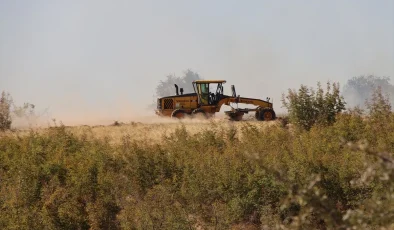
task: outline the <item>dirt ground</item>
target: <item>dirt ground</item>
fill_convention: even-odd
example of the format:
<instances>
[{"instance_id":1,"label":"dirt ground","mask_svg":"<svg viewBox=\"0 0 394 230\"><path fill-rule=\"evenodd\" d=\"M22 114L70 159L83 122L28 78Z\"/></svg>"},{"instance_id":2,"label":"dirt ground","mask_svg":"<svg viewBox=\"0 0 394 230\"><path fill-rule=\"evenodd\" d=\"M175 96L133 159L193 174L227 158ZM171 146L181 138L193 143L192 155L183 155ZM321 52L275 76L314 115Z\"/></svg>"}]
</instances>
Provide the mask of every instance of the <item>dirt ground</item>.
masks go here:
<instances>
[{"instance_id":1,"label":"dirt ground","mask_svg":"<svg viewBox=\"0 0 394 230\"><path fill-rule=\"evenodd\" d=\"M68 125L67 123L63 124L66 128L68 130L78 136L85 135L89 137L104 138L108 138L113 144L123 140L121 139L126 136L131 140L144 141L160 141L163 137L168 135L184 125L189 134L196 134L205 130L220 129L226 129L234 126L239 131L244 125L254 125L261 128L271 125L280 125L280 120L265 122L256 120L251 116L245 116L243 121L231 121L224 117L217 117L209 119L192 119L188 118L179 120L168 118L161 118L154 116L150 117L142 117L139 119L134 119L131 121L108 121L95 125ZM7 135L23 135L27 134L32 130L38 132L45 132L48 128L61 125L61 123L54 122L51 124L36 126L19 128L7 133Z\"/></svg>"}]
</instances>

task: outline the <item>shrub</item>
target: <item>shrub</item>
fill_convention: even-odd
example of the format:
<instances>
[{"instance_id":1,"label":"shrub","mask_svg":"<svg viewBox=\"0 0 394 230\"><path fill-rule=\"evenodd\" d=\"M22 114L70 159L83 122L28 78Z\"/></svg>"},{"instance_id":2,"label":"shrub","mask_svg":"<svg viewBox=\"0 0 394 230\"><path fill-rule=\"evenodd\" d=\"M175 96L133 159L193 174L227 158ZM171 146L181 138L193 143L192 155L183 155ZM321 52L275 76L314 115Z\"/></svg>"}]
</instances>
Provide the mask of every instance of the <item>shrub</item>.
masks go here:
<instances>
[{"instance_id":1,"label":"shrub","mask_svg":"<svg viewBox=\"0 0 394 230\"><path fill-rule=\"evenodd\" d=\"M373 91L371 99L366 101L367 108L369 112L370 118L378 121L384 119L385 119L391 115L391 109L392 109L388 94L387 93L385 97L383 94L380 86Z\"/></svg>"},{"instance_id":2,"label":"shrub","mask_svg":"<svg viewBox=\"0 0 394 230\"><path fill-rule=\"evenodd\" d=\"M0 131L2 131L7 130L11 128L12 121L11 116L11 109L12 99L11 99L9 94L7 94L3 91L1 95L0 102Z\"/></svg>"},{"instance_id":3,"label":"shrub","mask_svg":"<svg viewBox=\"0 0 394 230\"><path fill-rule=\"evenodd\" d=\"M317 91L302 84L298 91L289 89L287 95L283 94L282 97L282 105L288 110L290 121L291 122L307 130L308 130L315 124L326 125L330 125L334 123L337 114L345 109L345 103L343 98L340 94L339 88L339 84L334 83L331 85L328 81L326 92L321 88L320 82L318 85Z\"/></svg>"},{"instance_id":4,"label":"shrub","mask_svg":"<svg viewBox=\"0 0 394 230\"><path fill-rule=\"evenodd\" d=\"M367 141L375 147L379 151L394 151L394 132L393 134L394 126L394 117L388 95L384 96L379 86L373 93L371 99L365 103L368 110L368 113L366 129L367 129L366 136Z\"/></svg>"}]
</instances>

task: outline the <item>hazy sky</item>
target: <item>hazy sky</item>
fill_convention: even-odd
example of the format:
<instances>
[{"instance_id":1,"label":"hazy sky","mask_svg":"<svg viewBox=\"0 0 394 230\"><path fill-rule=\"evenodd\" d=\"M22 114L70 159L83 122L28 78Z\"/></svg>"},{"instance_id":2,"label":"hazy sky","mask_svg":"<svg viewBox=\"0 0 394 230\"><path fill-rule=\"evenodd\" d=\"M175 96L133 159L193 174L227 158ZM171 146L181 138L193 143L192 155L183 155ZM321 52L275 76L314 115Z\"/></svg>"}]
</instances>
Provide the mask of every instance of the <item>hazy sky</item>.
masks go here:
<instances>
[{"instance_id":1,"label":"hazy sky","mask_svg":"<svg viewBox=\"0 0 394 230\"><path fill-rule=\"evenodd\" d=\"M0 90L9 91L17 103L30 102L37 105L38 109L48 108L52 116L62 120L69 116L85 116L93 114L109 116L127 115L142 110L152 102L156 84L168 74L174 73L179 76L188 68L199 73L204 79L226 79L225 93L230 94L230 85L235 84L237 93L242 96L264 98L268 96L274 99L274 108L281 110L280 95L289 88L298 88L300 84L315 86L317 81L325 82L329 80L340 82L343 86L350 77L368 74L394 77L394 0L300 1L232 1L228 0L218 1L128 1L70 0L66 1L44 0L0 0Z\"/></svg>"}]
</instances>

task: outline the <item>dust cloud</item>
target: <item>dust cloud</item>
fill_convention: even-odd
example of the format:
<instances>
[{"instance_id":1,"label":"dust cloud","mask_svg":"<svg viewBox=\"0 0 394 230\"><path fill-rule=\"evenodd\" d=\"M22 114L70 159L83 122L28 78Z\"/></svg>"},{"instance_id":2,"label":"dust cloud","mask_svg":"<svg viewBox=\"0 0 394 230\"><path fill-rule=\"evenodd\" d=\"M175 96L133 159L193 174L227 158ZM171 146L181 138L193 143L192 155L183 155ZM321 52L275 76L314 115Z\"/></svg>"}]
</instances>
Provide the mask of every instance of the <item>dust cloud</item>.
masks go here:
<instances>
[{"instance_id":1,"label":"dust cloud","mask_svg":"<svg viewBox=\"0 0 394 230\"><path fill-rule=\"evenodd\" d=\"M199 119L188 117L185 118L180 121L169 117L161 117L155 114L154 110L146 109L135 109L129 104L122 106L118 105L119 108L108 112L97 112L84 110L80 111L74 111L68 114L66 113L54 115L49 113L40 115L20 117L13 118L12 128L20 129L43 128L60 125L71 126L82 126L86 125L91 126L107 126L112 125L116 122L122 124L142 123L147 124L176 124L181 122L187 124L191 124L208 123L212 121L226 121L229 119L222 113L216 113L211 119ZM245 119L251 119L250 116L244 115Z\"/></svg>"}]
</instances>

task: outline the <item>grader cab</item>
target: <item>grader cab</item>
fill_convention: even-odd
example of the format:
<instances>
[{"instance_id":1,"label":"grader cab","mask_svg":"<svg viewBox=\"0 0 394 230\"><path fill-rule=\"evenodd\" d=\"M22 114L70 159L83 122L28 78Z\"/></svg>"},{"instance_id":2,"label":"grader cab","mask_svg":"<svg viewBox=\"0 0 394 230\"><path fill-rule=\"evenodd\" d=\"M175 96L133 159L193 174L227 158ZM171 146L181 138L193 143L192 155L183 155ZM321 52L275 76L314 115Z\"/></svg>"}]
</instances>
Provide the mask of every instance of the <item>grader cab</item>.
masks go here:
<instances>
[{"instance_id":1,"label":"grader cab","mask_svg":"<svg viewBox=\"0 0 394 230\"><path fill-rule=\"evenodd\" d=\"M238 121L242 120L243 115L251 112L255 112L255 119L263 121L267 121L276 119L276 115L273 109L273 104L269 102L269 98L266 100L252 98L248 98L237 96L234 85L231 85L232 95L224 95L223 86L226 82L225 80L198 80L193 82L194 93L183 94L183 88L180 89L180 94L179 94L177 85L175 85L176 95L167 97L159 98L157 104L156 114L160 116L165 116L177 118L182 118L186 116L197 117L195 116L210 117L220 111L222 105L227 105L231 107L231 110L224 112L232 120ZM250 104L258 106L254 109L246 108L242 109L237 107L240 104ZM230 105L235 103L237 108Z\"/></svg>"}]
</instances>

